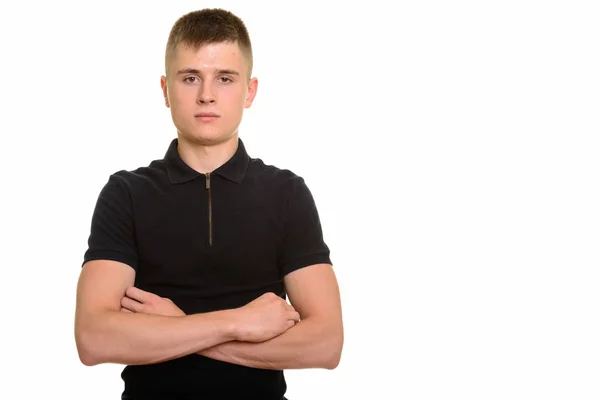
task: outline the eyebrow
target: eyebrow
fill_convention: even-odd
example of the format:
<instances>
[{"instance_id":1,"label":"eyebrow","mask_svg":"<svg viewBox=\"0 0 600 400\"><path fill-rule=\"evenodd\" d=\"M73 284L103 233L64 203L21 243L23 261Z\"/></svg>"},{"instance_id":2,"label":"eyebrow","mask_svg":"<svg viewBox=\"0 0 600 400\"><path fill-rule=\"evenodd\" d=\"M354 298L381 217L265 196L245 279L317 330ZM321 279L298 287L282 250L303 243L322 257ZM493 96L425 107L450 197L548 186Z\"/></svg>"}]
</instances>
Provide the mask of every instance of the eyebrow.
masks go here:
<instances>
[{"instance_id":1,"label":"eyebrow","mask_svg":"<svg viewBox=\"0 0 600 400\"><path fill-rule=\"evenodd\" d=\"M176 75L191 73L199 75L202 75L201 71L197 69L189 68L178 70ZM239 76L239 74L237 71L230 69L219 69L215 72L217 72L217 74L224 74L235 75Z\"/></svg>"}]
</instances>

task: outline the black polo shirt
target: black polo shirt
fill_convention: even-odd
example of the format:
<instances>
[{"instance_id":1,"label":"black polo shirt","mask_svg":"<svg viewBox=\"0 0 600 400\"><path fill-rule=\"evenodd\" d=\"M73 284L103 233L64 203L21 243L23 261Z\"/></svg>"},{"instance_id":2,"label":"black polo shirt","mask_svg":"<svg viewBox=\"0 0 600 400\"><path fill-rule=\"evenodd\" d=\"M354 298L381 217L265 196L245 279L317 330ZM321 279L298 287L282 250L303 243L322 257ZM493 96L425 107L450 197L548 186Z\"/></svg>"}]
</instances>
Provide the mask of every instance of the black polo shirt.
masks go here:
<instances>
[{"instance_id":1,"label":"black polo shirt","mask_svg":"<svg viewBox=\"0 0 600 400\"><path fill-rule=\"evenodd\" d=\"M178 140L173 139L164 158L132 171L122 171L112 174L101 191L93 214L88 248L84 256L84 262L99 259L121 261L136 270L135 287L172 299L186 314L200 313L240 307L267 292L273 292L285 299L284 276L297 269L317 263L330 263L329 250L323 239L319 216L311 193L303 179L290 171L265 164L262 160L249 157L240 138L233 157L210 174L201 174L189 167L180 157L177 150ZM155 395L194 394L201 398L202 394L220 393L220 398L243 395L243 398L280 399L287 388L282 371L255 369L214 360L195 354L157 364L125 367L121 375L125 385L125 394L143 396Z\"/></svg>"}]
</instances>

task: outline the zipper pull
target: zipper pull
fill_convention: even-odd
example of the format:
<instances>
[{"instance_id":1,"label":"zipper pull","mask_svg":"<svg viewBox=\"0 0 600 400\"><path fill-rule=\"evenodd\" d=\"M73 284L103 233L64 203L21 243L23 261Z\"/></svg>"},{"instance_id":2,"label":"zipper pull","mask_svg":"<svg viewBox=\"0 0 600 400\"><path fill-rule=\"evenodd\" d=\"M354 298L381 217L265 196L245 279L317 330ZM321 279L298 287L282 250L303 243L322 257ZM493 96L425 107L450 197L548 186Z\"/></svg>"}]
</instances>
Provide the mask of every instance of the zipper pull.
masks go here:
<instances>
[{"instance_id":1,"label":"zipper pull","mask_svg":"<svg viewBox=\"0 0 600 400\"><path fill-rule=\"evenodd\" d=\"M206 189L210 189L210 173L206 173Z\"/></svg>"}]
</instances>

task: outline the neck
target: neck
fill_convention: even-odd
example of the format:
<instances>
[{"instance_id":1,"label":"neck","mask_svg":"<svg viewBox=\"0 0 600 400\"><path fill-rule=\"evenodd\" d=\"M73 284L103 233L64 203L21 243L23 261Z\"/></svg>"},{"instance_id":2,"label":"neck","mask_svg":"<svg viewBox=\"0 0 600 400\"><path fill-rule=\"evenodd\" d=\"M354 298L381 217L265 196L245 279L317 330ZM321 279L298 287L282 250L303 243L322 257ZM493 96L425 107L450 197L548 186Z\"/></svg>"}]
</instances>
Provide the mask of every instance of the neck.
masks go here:
<instances>
[{"instance_id":1,"label":"neck","mask_svg":"<svg viewBox=\"0 0 600 400\"><path fill-rule=\"evenodd\" d=\"M203 143L195 141L191 141L178 134L178 152L182 160L190 167L200 173L205 174L213 171L228 161L235 153L238 147L238 135L237 133L230 138L222 142L210 144Z\"/></svg>"}]
</instances>

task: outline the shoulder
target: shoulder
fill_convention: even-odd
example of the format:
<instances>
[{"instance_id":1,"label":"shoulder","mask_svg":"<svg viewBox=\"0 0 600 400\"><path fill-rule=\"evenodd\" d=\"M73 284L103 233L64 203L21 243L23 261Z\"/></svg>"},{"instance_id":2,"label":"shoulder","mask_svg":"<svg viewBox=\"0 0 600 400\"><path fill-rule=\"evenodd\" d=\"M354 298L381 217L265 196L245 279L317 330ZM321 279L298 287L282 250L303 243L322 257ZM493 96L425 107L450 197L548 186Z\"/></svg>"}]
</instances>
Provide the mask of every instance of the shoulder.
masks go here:
<instances>
[{"instance_id":1,"label":"shoulder","mask_svg":"<svg viewBox=\"0 0 600 400\"><path fill-rule=\"evenodd\" d=\"M108 178L107 186L124 188L131 193L149 186L165 181L167 178L164 160L154 160L146 166L142 166L131 170L122 169L111 173Z\"/></svg>"},{"instance_id":2,"label":"shoulder","mask_svg":"<svg viewBox=\"0 0 600 400\"><path fill-rule=\"evenodd\" d=\"M303 177L291 170L270 164L265 163L261 158L251 158L249 163L248 174L249 178L259 180L273 187L277 187L281 189L289 189L295 186L305 184Z\"/></svg>"},{"instance_id":3,"label":"shoulder","mask_svg":"<svg viewBox=\"0 0 600 400\"><path fill-rule=\"evenodd\" d=\"M307 207L312 208L314 203L312 194L303 177L297 173L289 169L267 164L261 158L251 158L248 171L248 181L264 195L276 200L279 204L282 204L285 210L289 209L291 202L301 208Z\"/></svg>"}]
</instances>

